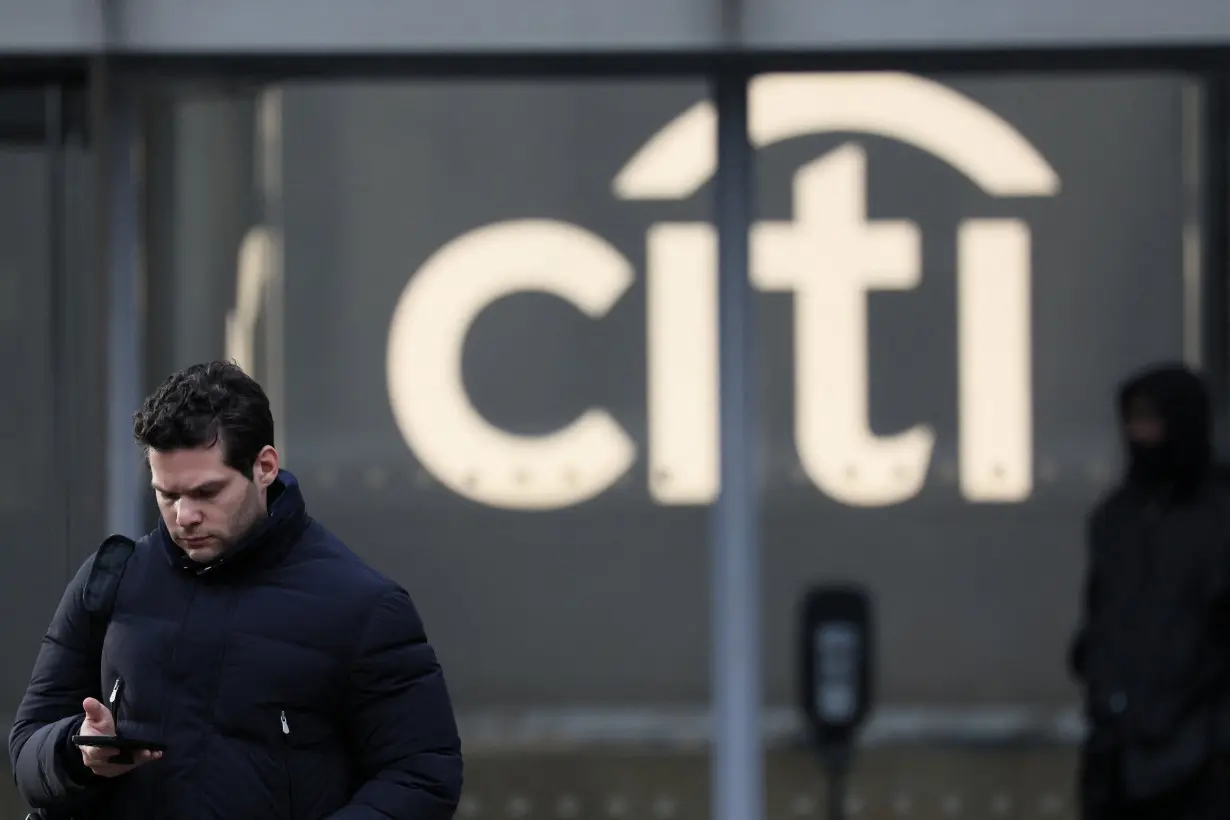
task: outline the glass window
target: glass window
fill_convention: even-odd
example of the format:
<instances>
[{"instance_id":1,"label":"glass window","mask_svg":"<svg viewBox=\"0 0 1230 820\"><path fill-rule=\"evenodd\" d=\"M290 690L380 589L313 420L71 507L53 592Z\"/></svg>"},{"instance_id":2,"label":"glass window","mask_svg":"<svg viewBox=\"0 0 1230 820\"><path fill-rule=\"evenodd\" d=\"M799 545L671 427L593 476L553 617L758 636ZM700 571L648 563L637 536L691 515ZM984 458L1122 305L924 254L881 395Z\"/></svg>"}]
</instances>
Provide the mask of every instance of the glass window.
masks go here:
<instances>
[{"instance_id":1,"label":"glass window","mask_svg":"<svg viewBox=\"0 0 1230 820\"><path fill-rule=\"evenodd\" d=\"M490 740L516 743L619 738L653 743L704 739L710 672L708 509L717 491L714 227L709 203L715 152L713 107L702 81L418 81L294 83L250 95L183 97L164 110L150 148L152 376L211 356L235 357L263 381L276 403L285 464L301 478L311 511L416 597L448 673L470 751ZM1113 385L1132 368L1185 354L1192 290L1184 275L1183 82L1175 77L954 77L800 73L756 77L750 107L759 183L750 272L758 298L762 391L765 682L771 744L794 736L797 603L808 584L849 579L869 585L878 603L881 708L872 735L892 739L922 722L950 735L1022 705L1061 718L1075 698L1062 664L1083 565L1082 515L1116 473ZM1024 780L1007 764L947 757L935 782L907 784L892 753L867 762L884 811L945 800L970 783L1002 782L1047 812L1068 792L1068 760L1041 752ZM525 816L546 800L564 817L576 808L558 783L583 783L607 758L556 759L569 773L536 779L539 760L479 757L477 798ZM658 778L658 759L625 759L630 792L597 789L608 810L684 815L705 805L703 753ZM783 751L771 760L770 802L803 813L811 777Z\"/></svg>"}]
</instances>

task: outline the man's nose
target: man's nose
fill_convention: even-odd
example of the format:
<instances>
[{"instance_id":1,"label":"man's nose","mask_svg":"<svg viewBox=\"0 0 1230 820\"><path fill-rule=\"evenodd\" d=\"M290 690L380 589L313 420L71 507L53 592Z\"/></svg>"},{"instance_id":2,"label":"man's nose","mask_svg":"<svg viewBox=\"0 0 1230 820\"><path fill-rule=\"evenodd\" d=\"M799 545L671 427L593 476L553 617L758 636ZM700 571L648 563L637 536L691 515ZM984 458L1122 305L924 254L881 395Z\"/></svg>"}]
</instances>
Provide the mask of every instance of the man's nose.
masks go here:
<instances>
[{"instance_id":1,"label":"man's nose","mask_svg":"<svg viewBox=\"0 0 1230 820\"><path fill-rule=\"evenodd\" d=\"M176 505L176 521L179 526L184 527L189 527L200 523L202 516L199 505L188 499L179 499Z\"/></svg>"}]
</instances>

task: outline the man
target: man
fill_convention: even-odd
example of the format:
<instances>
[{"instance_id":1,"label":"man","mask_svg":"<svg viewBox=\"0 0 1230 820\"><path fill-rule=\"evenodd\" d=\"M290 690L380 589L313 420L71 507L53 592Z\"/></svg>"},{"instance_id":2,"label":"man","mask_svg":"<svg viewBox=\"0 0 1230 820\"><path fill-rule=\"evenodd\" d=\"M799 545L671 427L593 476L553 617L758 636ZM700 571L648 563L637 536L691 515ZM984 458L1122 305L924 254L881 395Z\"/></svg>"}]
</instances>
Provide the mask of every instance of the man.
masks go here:
<instances>
[{"instance_id":1,"label":"man","mask_svg":"<svg viewBox=\"0 0 1230 820\"><path fill-rule=\"evenodd\" d=\"M233 364L216 362L187 368L164 381L134 416L134 436L145 450L161 519L158 528L139 540L122 574L98 669L89 663L82 591L91 566L88 561L69 586L48 630L8 741L18 789L31 805L55 815L107 820L449 820L463 784L460 745L445 681L407 592L369 567L307 513L296 479L280 466L269 403L260 386ZM114 714L99 697L118 696L119 735L166 744L164 753L140 752L131 764L114 762L115 750L75 746L72 735L115 735Z\"/></svg>"},{"instance_id":2,"label":"man","mask_svg":"<svg viewBox=\"0 0 1230 820\"><path fill-rule=\"evenodd\" d=\"M1165 366L1141 374L1122 387L1119 406L1128 462L1124 479L1094 511L1089 523L1089 556L1084 621L1072 648L1071 663L1083 686L1090 733L1083 751L1081 786L1086 820L1230 818L1230 783L1220 759L1230 748L1230 724L1225 723L1230 697L1230 624L1227 619L1230 561L1230 492L1214 475L1209 397L1201 378L1181 366Z\"/></svg>"}]
</instances>

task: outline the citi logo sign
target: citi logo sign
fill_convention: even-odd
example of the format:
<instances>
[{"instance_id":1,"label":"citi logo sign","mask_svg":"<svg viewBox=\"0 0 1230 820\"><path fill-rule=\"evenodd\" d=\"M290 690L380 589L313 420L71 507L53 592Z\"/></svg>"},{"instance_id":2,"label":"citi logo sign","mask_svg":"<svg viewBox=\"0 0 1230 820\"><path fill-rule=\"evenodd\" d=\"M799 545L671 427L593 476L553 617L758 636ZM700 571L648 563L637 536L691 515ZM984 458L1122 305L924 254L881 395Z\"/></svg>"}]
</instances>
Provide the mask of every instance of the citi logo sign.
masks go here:
<instances>
[{"instance_id":1,"label":"citi logo sign","mask_svg":"<svg viewBox=\"0 0 1230 820\"><path fill-rule=\"evenodd\" d=\"M603 494L638 463L637 444L605 409L592 406L563 428L542 436L514 435L483 418L467 396L462 377L462 352L468 331L483 308L510 294L534 290L565 300L593 319L601 318L626 294L638 275L628 258L599 235L564 221L536 219L494 223L459 236L433 254L409 280L393 312L387 348L387 383L393 415L404 439L425 469L454 492L483 505L516 510L551 510L575 505ZM920 229L911 221L869 221L866 212L866 154L855 139L799 167L793 179L794 220L757 222L750 238L750 275L755 289L793 295L795 362L795 443L804 472L820 491L845 504L866 507L900 504L921 492L931 460L936 433L923 423L891 436L875 435L869 423L867 296L872 290L913 290L923 277ZM957 269L959 479L962 495L971 502L1012 503L1027 499L1033 488L1031 358L1031 233L1018 219L969 219L958 224ZM942 85L909 74L764 74L750 85L749 136L756 149L805 135L834 132L866 133L907 143L944 160L993 197L1050 197L1061 185L1052 167L1023 136L997 114ZM646 241L648 447L643 462L654 501L670 506L712 503L719 490L716 228L704 222L664 222L651 226ZM612 182L613 195L624 201L686 200L711 178L716 168L716 112L709 102L698 102L648 139Z\"/></svg>"}]
</instances>

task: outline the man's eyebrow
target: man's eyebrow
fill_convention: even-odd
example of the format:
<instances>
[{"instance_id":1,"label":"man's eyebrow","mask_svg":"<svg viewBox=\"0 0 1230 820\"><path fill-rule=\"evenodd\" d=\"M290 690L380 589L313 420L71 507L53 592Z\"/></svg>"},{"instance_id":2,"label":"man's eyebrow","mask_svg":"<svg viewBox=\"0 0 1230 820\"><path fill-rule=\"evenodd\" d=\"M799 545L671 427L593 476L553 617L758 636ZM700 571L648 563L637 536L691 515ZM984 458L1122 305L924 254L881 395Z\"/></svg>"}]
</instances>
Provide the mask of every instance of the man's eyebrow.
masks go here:
<instances>
[{"instance_id":1,"label":"man's eyebrow","mask_svg":"<svg viewBox=\"0 0 1230 820\"><path fill-rule=\"evenodd\" d=\"M152 488L157 492L164 495L190 495L202 493L211 490L219 488L223 482L217 480L213 480L201 484L194 487L190 487L178 492L174 492L170 490L163 488L152 482L151 483Z\"/></svg>"}]
</instances>

